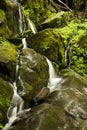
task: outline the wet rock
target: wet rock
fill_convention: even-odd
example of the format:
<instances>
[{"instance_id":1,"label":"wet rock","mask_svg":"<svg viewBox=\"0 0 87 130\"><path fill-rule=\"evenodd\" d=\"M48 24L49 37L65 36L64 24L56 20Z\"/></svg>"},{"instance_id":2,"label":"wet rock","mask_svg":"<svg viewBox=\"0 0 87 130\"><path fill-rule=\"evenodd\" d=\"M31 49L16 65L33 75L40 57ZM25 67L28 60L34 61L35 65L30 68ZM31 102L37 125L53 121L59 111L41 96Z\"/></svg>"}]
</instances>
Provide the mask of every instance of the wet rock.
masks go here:
<instances>
[{"instance_id":1,"label":"wet rock","mask_svg":"<svg viewBox=\"0 0 87 130\"><path fill-rule=\"evenodd\" d=\"M59 87L58 90L55 91L50 94L47 98L48 99L47 102L49 103L43 103L32 108L30 112L30 115L27 116L25 120L23 118L14 125L12 127L10 130L17 130L21 129L32 130L69 130L86 130L87 126L87 95L86 91L87 85L87 81L82 77L73 71L71 70L65 70L61 71L61 76L63 79L60 86L56 86Z\"/></svg>"},{"instance_id":2,"label":"wet rock","mask_svg":"<svg viewBox=\"0 0 87 130\"><path fill-rule=\"evenodd\" d=\"M25 94L23 95L23 99L26 100L27 100L28 104L29 105L31 101L43 87L43 86L47 86L48 80L48 65L46 61L46 58L38 53L36 53L33 49L27 48L28 49L24 49L21 51L20 58L20 67L19 71L20 79L18 79L17 84L17 85L20 91L21 90L24 88L25 88Z\"/></svg>"},{"instance_id":3,"label":"wet rock","mask_svg":"<svg viewBox=\"0 0 87 130\"><path fill-rule=\"evenodd\" d=\"M48 96L50 91L49 88L45 87L43 87L39 93L34 97L33 101L35 104L39 104L45 101L47 97Z\"/></svg>"}]
</instances>

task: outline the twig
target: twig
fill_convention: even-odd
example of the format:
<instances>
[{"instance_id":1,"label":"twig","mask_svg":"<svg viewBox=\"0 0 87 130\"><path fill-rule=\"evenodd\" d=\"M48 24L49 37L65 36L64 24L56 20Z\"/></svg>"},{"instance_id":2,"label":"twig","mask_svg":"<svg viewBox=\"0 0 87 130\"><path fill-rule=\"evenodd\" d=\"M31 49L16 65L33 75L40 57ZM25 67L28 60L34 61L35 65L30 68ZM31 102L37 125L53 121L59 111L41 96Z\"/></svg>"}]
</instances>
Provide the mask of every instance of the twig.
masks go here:
<instances>
[{"instance_id":1,"label":"twig","mask_svg":"<svg viewBox=\"0 0 87 130\"><path fill-rule=\"evenodd\" d=\"M62 4L68 9L72 12L72 11L65 3L60 0L57 1L60 2Z\"/></svg>"},{"instance_id":2,"label":"twig","mask_svg":"<svg viewBox=\"0 0 87 130\"><path fill-rule=\"evenodd\" d=\"M58 6L64 9L68 9L67 8L63 6L58 4L57 6Z\"/></svg>"},{"instance_id":3,"label":"twig","mask_svg":"<svg viewBox=\"0 0 87 130\"><path fill-rule=\"evenodd\" d=\"M52 0L50 0L51 3L54 8L58 11L60 11L60 8L67 9L68 9L68 8L61 5L57 4ZM69 8L69 10L70 10L70 9Z\"/></svg>"},{"instance_id":4,"label":"twig","mask_svg":"<svg viewBox=\"0 0 87 130\"><path fill-rule=\"evenodd\" d=\"M52 5L56 10L57 11L59 11L58 5L54 3L56 2L52 1L54 0L50 0L50 1Z\"/></svg>"}]
</instances>

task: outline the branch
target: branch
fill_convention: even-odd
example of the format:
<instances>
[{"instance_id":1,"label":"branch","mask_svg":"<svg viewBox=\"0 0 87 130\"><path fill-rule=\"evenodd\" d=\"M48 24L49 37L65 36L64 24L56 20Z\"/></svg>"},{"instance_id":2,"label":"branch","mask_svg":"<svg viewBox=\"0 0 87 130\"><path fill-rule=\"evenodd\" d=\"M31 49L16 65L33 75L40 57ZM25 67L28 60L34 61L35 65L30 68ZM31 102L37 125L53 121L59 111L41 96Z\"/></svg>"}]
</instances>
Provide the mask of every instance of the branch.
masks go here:
<instances>
[{"instance_id":1,"label":"branch","mask_svg":"<svg viewBox=\"0 0 87 130\"><path fill-rule=\"evenodd\" d=\"M61 5L56 5L64 9L68 9L67 8Z\"/></svg>"},{"instance_id":2,"label":"branch","mask_svg":"<svg viewBox=\"0 0 87 130\"><path fill-rule=\"evenodd\" d=\"M67 8L61 5L57 4L52 0L50 0L50 1L52 5L56 10L56 11L60 11L60 8L67 9ZM69 10L70 10L70 9L69 8Z\"/></svg>"},{"instance_id":3,"label":"branch","mask_svg":"<svg viewBox=\"0 0 87 130\"><path fill-rule=\"evenodd\" d=\"M60 0L57 1L59 2L65 6L68 10L70 10L71 13L72 11L65 3Z\"/></svg>"},{"instance_id":4,"label":"branch","mask_svg":"<svg viewBox=\"0 0 87 130\"><path fill-rule=\"evenodd\" d=\"M50 0L50 1L52 5L56 10L57 11L59 11L59 8L57 4L54 4L56 3L52 0Z\"/></svg>"}]
</instances>

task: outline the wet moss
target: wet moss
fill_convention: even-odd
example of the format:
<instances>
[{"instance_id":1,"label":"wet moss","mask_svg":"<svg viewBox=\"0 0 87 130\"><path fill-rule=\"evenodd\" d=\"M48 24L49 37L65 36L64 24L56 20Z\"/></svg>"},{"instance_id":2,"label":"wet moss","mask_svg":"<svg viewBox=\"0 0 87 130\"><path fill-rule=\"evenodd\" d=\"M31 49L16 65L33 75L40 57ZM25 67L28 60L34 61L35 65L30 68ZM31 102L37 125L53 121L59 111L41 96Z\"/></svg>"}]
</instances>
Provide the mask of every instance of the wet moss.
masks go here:
<instances>
[{"instance_id":1,"label":"wet moss","mask_svg":"<svg viewBox=\"0 0 87 130\"><path fill-rule=\"evenodd\" d=\"M12 33L10 29L8 27L6 19L6 15L4 11L2 10L0 10L0 35L5 37L8 38Z\"/></svg>"},{"instance_id":2,"label":"wet moss","mask_svg":"<svg viewBox=\"0 0 87 130\"><path fill-rule=\"evenodd\" d=\"M15 75L15 71L16 67L15 69L17 57L17 51L15 45L14 45L9 42L4 38L0 37L0 76L5 79L7 80L11 80L9 79L14 80Z\"/></svg>"},{"instance_id":3,"label":"wet moss","mask_svg":"<svg viewBox=\"0 0 87 130\"><path fill-rule=\"evenodd\" d=\"M5 39L1 37L0 38L0 60L1 62L5 62L5 63L9 61L16 61L17 52L16 51L16 47Z\"/></svg>"},{"instance_id":4,"label":"wet moss","mask_svg":"<svg viewBox=\"0 0 87 130\"><path fill-rule=\"evenodd\" d=\"M52 61L58 63L59 61L62 65L63 64L64 54L64 48L63 39L62 39L58 29L54 29L48 28L50 29L46 29L37 33L36 35L29 37L29 42L30 42L29 46L33 48L38 52L41 54L45 55L46 56Z\"/></svg>"},{"instance_id":5,"label":"wet moss","mask_svg":"<svg viewBox=\"0 0 87 130\"><path fill-rule=\"evenodd\" d=\"M0 17L2 20L6 20L5 13L4 11L0 9Z\"/></svg>"}]
</instances>

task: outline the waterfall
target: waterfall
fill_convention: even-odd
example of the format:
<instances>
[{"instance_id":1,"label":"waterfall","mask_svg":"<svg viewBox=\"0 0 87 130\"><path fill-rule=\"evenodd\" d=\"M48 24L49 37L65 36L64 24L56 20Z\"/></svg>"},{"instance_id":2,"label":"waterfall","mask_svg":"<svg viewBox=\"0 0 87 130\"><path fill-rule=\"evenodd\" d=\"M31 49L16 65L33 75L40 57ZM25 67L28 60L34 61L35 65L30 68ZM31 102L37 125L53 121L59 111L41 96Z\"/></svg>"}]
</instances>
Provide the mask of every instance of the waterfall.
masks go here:
<instances>
[{"instance_id":1,"label":"waterfall","mask_svg":"<svg viewBox=\"0 0 87 130\"><path fill-rule=\"evenodd\" d=\"M20 58L19 60L20 56L20 54L18 51L18 57L17 61L16 68L15 80L13 84L10 84L13 89L13 93L14 91L11 103L9 108L8 109L7 113L8 123L5 125L4 130L8 130L11 125L17 117L16 118L17 113L21 111L23 108L24 101L23 100L20 96L17 91L17 86L16 85L19 73L19 62Z\"/></svg>"},{"instance_id":2,"label":"waterfall","mask_svg":"<svg viewBox=\"0 0 87 130\"><path fill-rule=\"evenodd\" d=\"M61 81L62 79L58 77L53 66L51 62L48 58L46 58L49 68L49 79L48 86L47 86L50 90L50 92L52 92L56 90L57 88L58 90L58 85Z\"/></svg>"},{"instance_id":3,"label":"waterfall","mask_svg":"<svg viewBox=\"0 0 87 130\"><path fill-rule=\"evenodd\" d=\"M34 35L36 33L36 29L31 20L29 19L28 18L29 24L29 25Z\"/></svg>"},{"instance_id":4,"label":"waterfall","mask_svg":"<svg viewBox=\"0 0 87 130\"><path fill-rule=\"evenodd\" d=\"M18 4L19 12L19 28L20 34L21 32L23 36L24 30L25 32L26 26L24 17L24 13L23 15L20 4ZM36 29L31 20L29 19L27 19L29 26L33 33L34 35L36 33ZM26 49L27 47L27 43L26 38L24 38L22 39L23 49Z\"/></svg>"},{"instance_id":5,"label":"waterfall","mask_svg":"<svg viewBox=\"0 0 87 130\"><path fill-rule=\"evenodd\" d=\"M23 95L25 90L25 88L21 78L19 74L20 57L20 53L19 52L21 51L18 51L18 55L16 67L15 79L13 84L10 84L13 89L13 95L11 103L9 108L8 109L7 114L8 122L5 126L3 130L9 130L9 128L12 124L17 118L17 114L22 111L24 103L24 102L20 95ZM25 20L23 12L22 14L21 5L16 1L18 0L12 0L12 2L16 3L14 2L18 3L19 15L19 30L22 35L23 35L24 32L26 28ZM17 80L19 80L19 83L20 81L22 88L23 86L23 91L22 91L18 93L17 88ZM23 49L26 49L27 48L27 44L25 36L24 38L22 38ZM30 20L29 21L29 25L31 29L34 34L36 33L35 28Z\"/></svg>"},{"instance_id":6,"label":"waterfall","mask_svg":"<svg viewBox=\"0 0 87 130\"><path fill-rule=\"evenodd\" d=\"M70 62L71 58L70 57L71 49L70 48L71 44L69 43L65 51L65 67L69 68L70 70Z\"/></svg>"},{"instance_id":7,"label":"waterfall","mask_svg":"<svg viewBox=\"0 0 87 130\"><path fill-rule=\"evenodd\" d=\"M20 33L23 33L23 21L22 14L21 7L18 3L19 13L19 29Z\"/></svg>"},{"instance_id":8,"label":"waterfall","mask_svg":"<svg viewBox=\"0 0 87 130\"><path fill-rule=\"evenodd\" d=\"M23 49L26 49L27 47L27 43L26 38L24 38L22 39Z\"/></svg>"},{"instance_id":9,"label":"waterfall","mask_svg":"<svg viewBox=\"0 0 87 130\"><path fill-rule=\"evenodd\" d=\"M18 5L19 11L19 28L20 34L21 32L23 36L23 33L25 30L26 27L25 24L26 26L24 16L22 13L21 7L19 3ZM26 38L22 38L23 49L26 49L27 47L27 43Z\"/></svg>"},{"instance_id":10,"label":"waterfall","mask_svg":"<svg viewBox=\"0 0 87 130\"><path fill-rule=\"evenodd\" d=\"M49 79L56 78L57 76L57 75L53 66L51 62L51 61L46 58L47 60L47 62L49 66Z\"/></svg>"},{"instance_id":11,"label":"waterfall","mask_svg":"<svg viewBox=\"0 0 87 130\"><path fill-rule=\"evenodd\" d=\"M23 107L24 102L22 98L21 98L17 92L17 89L15 81L12 85L11 83L11 85L13 89L14 94L13 95L12 101L10 107L9 107L7 112L8 122L5 126L3 130L9 130L9 128L11 125L15 120L16 118L17 120L16 114L17 116L17 113L21 111Z\"/></svg>"}]
</instances>

